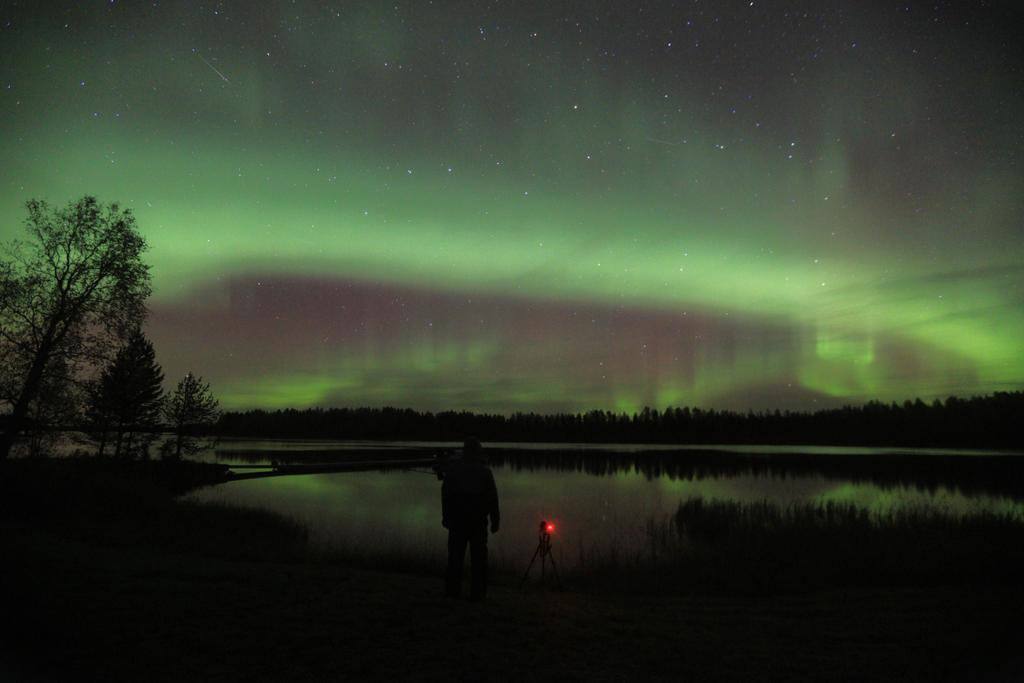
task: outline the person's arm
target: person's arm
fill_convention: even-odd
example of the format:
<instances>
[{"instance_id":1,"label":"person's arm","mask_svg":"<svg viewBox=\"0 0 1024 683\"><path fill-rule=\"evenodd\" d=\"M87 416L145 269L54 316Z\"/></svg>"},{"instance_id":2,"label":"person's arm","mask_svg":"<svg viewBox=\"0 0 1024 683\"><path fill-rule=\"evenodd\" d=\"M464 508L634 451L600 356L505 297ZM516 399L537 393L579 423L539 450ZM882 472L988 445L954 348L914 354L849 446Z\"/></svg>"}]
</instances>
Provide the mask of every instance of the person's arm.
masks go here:
<instances>
[{"instance_id":1,"label":"person's arm","mask_svg":"<svg viewBox=\"0 0 1024 683\"><path fill-rule=\"evenodd\" d=\"M496 534L500 525L500 512L497 491L493 473L488 469L488 506L491 523L491 532Z\"/></svg>"},{"instance_id":2,"label":"person's arm","mask_svg":"<svg viewBox=\"0 0 1024 683\"><path fill-rule=\"evenodd\" d=\"M441 490L442 496L442 526L447 529L449 521L448 518L448 481L447 478L443 481Z\"/></svg>"}]
</instances>

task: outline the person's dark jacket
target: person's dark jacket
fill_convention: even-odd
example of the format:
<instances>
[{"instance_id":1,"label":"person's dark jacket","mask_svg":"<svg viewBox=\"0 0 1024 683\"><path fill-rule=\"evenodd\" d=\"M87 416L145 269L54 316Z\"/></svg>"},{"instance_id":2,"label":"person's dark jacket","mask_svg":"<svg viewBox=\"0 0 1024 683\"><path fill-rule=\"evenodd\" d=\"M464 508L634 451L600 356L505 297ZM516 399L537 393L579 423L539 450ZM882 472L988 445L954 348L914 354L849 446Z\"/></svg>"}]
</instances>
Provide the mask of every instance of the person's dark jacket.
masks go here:
<instances>
[{"instance_id":1,"label":"person's dark jacket","mask_svg":"<svg viewBox=\"0 0 1024 683\"><path fill-rule=\"evenodd\" d=\"M496 532L500 522L500 515L496 485L492 472L483 462L475 461L453 462L446 470L442 487L442 523L445 528L467 529L486 525L489 516L492 532Z\"/></svg>"}]
</instances>

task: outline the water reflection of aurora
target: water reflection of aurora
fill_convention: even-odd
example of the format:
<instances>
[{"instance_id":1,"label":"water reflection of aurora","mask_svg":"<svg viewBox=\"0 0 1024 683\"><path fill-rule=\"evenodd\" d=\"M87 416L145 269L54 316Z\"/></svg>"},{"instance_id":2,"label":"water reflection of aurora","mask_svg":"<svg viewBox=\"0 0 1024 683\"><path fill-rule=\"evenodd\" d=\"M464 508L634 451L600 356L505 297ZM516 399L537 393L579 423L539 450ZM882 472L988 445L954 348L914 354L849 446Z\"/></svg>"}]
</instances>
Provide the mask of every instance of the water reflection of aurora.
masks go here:
<instances>
[{"instance_id":1,"label":"water reflection of aurora","mask_svg":"<svg viewBox=\"0 0 1024 683\"><path fill-rule=\"evenodd\" d=\"M1024 519L1024 502L997 495L967 495L944 486L930 490L912 486L885 487L870 483L839 482L821 475L797 476L748 474L675 479L665 476L652 478L638 471L620 471L604 476L546 469L518 471L502 466L494 468L502 506L502 530L489 541L493 558L504 567L525 565L536 542L537 523L543 519L554 521L557 529L554 540L555 556L572 567L582 554L637 553L647 547L647 521L665 522L682 501L692 498L747 502L769 501L782 505L825 502L851 503L881 516L902 509L934 509L954 516L983 511ZM440 487L435 478L415 472L390 471L298 476L236 482L209 488L191 494L194 499L270 509L297 519L309 527L314 544L365 557L414 557L437 563L443 562L446 535L440 524Z\"/></svg>"}]
</instances>

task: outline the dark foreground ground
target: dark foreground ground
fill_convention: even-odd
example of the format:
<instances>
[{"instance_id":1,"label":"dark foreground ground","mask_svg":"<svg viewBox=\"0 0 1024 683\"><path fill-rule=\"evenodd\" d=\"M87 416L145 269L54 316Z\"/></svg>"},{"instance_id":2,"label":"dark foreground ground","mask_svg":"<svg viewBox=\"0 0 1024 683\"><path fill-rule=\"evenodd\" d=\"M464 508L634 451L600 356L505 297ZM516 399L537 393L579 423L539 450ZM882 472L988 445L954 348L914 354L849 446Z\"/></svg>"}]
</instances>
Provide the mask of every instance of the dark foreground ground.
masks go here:
<instances>
[{"instance_id":1,"label":"dark foreground ground","mask_svg":"<svg viewBox=\"0 0 1024 683\"><path fill-rule=\"evenodd\" d=\"M1024 634L1020 619L1024 589L1008 584L915 588L824 590L802 595L742 596L665 596L565 591L518 590L517 577L498 577L486 604L443 600L439 577L358 569L300 557L290 545L295 530L268 517L221 509L180 508L178 504L134 502L131 515L107 493L101 502L52 504L36 517L8 512L0 524L0 594L5 634L0 642L0 681L262 681L387 679L522 680L1023 680L1024 662L1016 652ZM3 488L7 502L40 493L33 485L13 486L8 475ZM71 495L57 486L52 495Z\"/></svg>"}]
</instances>

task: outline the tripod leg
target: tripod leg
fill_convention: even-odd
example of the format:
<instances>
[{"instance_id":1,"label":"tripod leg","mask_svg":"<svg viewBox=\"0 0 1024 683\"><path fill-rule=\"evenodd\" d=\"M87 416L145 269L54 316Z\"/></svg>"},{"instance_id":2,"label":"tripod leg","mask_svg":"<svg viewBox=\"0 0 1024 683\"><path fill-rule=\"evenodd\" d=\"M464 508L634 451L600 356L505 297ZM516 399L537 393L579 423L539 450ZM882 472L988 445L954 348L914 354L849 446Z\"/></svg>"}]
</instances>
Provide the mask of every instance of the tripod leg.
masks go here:
<instances>
[{"instance_id":1,"label":"tripod leg","mask_svg":"<svg viewBox=\"0 0 1024 683\"><path fill-rule=\"evenodd\" d=\"M561 588L560 578L558 574L557 569L553 555L549 552L553 573L555 577L556 581L556 585Z\"/></svg>"},{"instance_id":2,"label":"tripod leg","mask_svg":"<svg viewBox=\"0 0 1024 683\"><path fill-rule=\"evenodd\" d=\"M522 578L520 588L524 585L527 578L537 557L540 552L540 547L538 546Z\"/></svg>"}]
</instances>

